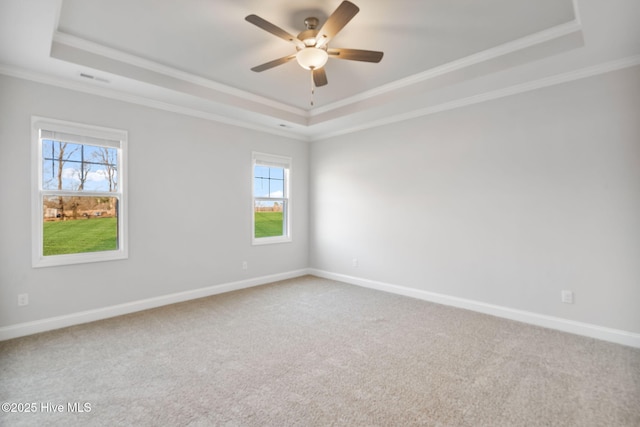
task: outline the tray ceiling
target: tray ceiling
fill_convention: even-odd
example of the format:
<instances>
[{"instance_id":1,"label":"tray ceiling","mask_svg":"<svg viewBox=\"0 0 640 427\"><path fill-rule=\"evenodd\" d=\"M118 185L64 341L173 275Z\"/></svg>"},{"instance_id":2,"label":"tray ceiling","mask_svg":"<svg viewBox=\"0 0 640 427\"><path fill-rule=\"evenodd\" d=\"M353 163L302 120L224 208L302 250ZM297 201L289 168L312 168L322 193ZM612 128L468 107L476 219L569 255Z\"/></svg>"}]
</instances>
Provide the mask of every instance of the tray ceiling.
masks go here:
<instances>
[{"instance_id":1,"label":"tray ceiling","mask_svg":"<svg viewBox=\"0 0 640 427\"><path fill-rule=\"evenodd\" d=\"M575 0L437 0L355 1L361 11L331 42L331 46L385 51L380 64L330 60L326 67L329 85L316 89L314 109L310 105L310 75L293 61L261 73L250 72L250 67L296 52L292 45L244 21L245 15L256 14L294 34L303 30L306 16L319 17L321 24L341 2L337 0L266 1L254 0L183 0L179 2L150 0L37 0L31 1L5 0L2 5L3 40L0 44L0 59L5 65L67 79L105 91L118 92L181 108L183 112L264 129L306 139L331 134L347 127L365 126L368 122L433 106L430 102L450 101L479 92L472 82L480 80L585 48L584 25ZM621 34L633 55L637 47L627 33ZM11 32L15 44L9 44L3 34ZM637 11L637 4L626 6Z\"/></svg>"}]
</instances>

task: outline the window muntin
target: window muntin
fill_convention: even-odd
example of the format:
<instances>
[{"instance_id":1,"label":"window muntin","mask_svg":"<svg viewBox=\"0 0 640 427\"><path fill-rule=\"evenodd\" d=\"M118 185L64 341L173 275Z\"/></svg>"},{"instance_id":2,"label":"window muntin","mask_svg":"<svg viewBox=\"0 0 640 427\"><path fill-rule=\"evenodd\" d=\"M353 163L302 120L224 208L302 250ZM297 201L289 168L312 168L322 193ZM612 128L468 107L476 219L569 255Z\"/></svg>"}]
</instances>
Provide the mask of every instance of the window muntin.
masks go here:
<instances>
[{"instance_id":1,"label":"window muntin","mask_svg":"<svg viewBox=\"0 0 640 427\"><path fill-rule=\"evenodd\" d=\"M285 187L284 185L285 167L273 167L256 165L254 169L254 197L273 198L283 198L285 195L284 191Z\"/></svg>"},{"instance_id":2,"label":"window muntin","mask_svg":"<svg viewBox=\"0 0 640 427\"><path fill-rule=\"evenodd\" d=\"M114 148L83 144L77 144L49 139L42 139L42 158L43 162L42 169L42 190L60 190L110 192L117 192L117 162L118 150Z\"/></svg>"},{"instance_id":3,"label":"window muntin","mask_svg":"<svg viewBox=\"0 0 640 427\"><path fill-rule=\"evenodd\" d=\"M253 185L252 240L254 244L278 243L291 241L290 232L290 203L289 184L291 165L291 158L258 153L253 154Z\"/></svg>"},{"instance_id":4,"label":"window muntin","mask_svg":"<svg viewBox=\"0 0 640 427\"><path fill-rule=\"evenodd\" d=\"M127 258L126 233L126 204L124 188L124 168L127 133L123 131L33 117L34 144L33 249L33 267L40 267Z\"/></svg>"}]
</instances>

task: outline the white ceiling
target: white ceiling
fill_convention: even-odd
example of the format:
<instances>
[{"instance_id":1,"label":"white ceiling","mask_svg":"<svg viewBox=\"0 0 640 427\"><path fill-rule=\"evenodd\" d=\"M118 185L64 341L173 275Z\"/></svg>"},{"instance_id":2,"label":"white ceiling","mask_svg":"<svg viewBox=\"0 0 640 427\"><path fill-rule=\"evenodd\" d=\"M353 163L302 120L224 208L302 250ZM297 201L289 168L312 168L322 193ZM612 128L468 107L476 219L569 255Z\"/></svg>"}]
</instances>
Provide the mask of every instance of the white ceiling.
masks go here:
<instances>
[{"instance_id":1,"label":"white ceiling","mask_svg":"<svg viewBox=\"0 0 640 427\"><path fill-rule=\"evenodd\" d=\"M384 59L378 64L330 59L326 67L329 85L316 89L314 108L310 106L310 75L293 61L259 74L249 68L295 52L294 46L245 21L243 17L254 13L295 35L304 29L304 18L315 15L322 23L342 0L181 0L0 0L0 72L120 99L302 139L316 139L441 110L485 97L547 84L576 76L637 64L640 51L639 0L505 0L354 0L361 10L331 42L329 46L385 51Z\"/></svg>"}]
</instances>

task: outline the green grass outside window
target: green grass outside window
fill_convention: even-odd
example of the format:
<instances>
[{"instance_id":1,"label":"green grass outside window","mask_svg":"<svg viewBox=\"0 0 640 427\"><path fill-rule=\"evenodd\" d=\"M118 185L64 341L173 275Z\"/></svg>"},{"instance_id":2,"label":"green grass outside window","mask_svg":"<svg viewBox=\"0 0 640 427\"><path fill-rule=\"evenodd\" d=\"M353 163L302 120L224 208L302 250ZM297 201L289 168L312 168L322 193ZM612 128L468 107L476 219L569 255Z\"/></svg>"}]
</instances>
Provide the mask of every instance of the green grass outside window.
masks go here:
<instances>
[{"instance_id":1,"label":"green grass outside window","mask_svg":"<svg viewBox=\"0 0 640 427\"><path fill-rule=\"evenodd\" d=\"M284 235L283 228L283 212L255 212L255 238L282 236Z\"/></svg>"},{"instance_id":2,"label":"green grass outside window","mask_svg":"<svg viewBox=\"0 0 640 427\"><path fill-rule=\"evenodd\" d=\"M101 218L83 219L64 221L44 222L43 227L43 256L57 255L117 250L117 218L113 217L111 218Z\"/></svg>"}]
</instances>

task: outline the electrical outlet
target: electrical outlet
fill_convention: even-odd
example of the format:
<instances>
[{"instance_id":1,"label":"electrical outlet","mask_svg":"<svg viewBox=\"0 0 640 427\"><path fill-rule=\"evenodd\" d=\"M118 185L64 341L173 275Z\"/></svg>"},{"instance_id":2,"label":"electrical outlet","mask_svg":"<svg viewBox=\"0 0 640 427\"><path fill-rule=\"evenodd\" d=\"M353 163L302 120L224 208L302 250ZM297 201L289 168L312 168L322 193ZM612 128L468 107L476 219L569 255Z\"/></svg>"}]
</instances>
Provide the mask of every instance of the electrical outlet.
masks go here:
<instances>
[{"instance_id":1,"label":"electrical outlet","mask_svg":"<svg viewBox=\"0 0 640 427\"><path fill-rule=\"evenodd\" d=\"M359 262L357 258L353 258L352 261L352 265L353 267L357 267L359 266Z\"/></svg>"},{"instance_id":2,"label":"electrical outlet","mask_svg":"<svg viewBox=\"0 0 640 427\"><path fill-rule=\"evenodd\" d=\"M18 294L18 306L25 306L29 304L29 297L28 293Z\"/></svg>"},{"instance_id":3,"label":"electrical outlet","mask_svg":"<svg viewBox=\"0 0 640 427\"><path fill-rule=\"evenodd\" d=\"M248 263L247 261L243 261L242 264L242 270L248 270Z\"/></svg>"},{"instance_id":4,"label":"electrical outlet","mask_svg":"<svg viewBox=\"0 0 640 427\"><path fill-rule=\"evenodd\" d=\"M561 295L561 301L564 303L569 304L573 304L574 300L574 296L572 291L568 290L562 290Z\"/></svg>"}]
</instances>

